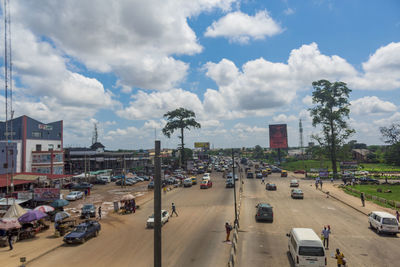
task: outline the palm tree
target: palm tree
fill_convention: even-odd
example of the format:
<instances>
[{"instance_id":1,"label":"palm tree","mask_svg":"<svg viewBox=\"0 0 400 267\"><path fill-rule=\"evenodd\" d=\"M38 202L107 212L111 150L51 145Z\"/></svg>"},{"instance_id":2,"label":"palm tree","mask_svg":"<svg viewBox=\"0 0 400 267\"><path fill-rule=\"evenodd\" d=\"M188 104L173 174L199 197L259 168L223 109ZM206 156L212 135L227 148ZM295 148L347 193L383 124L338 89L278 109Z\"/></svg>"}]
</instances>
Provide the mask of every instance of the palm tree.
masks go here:
<instances>
[{"instance_id":1,"label":"palm tree","mask_svg":"<svg viewBox=\"0 0 400 267\"><path fill-rule=\"evenodd\" d=\"M162 130L163 134L167 137L170 138L174 131L180 129L181 134L179 137L181 140L181 145L180 149L181 153L181 163L184 167L184 129L190 129L191 127L196 128L201 128L201 126L195 119L195 114L193 111L181 108L175 110L167 112L163 117L167 119L167 123Z\"/></svg>"}]
</instances>

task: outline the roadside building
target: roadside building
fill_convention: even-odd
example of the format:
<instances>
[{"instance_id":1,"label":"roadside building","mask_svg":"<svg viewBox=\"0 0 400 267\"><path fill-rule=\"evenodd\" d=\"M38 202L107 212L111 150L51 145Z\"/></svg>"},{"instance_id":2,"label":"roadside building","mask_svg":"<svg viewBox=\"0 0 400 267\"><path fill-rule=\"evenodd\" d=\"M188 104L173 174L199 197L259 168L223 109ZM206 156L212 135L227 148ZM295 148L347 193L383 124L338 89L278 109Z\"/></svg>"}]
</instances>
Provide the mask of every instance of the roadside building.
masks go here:
<instances>
[{"instance_id":1,"label":"roadside building","mask_svg":"<svg viewBox=\"0 0 400 267\"><path fill-rule=\"evenodd\" d=\"M50 174L64 174L63 147L63 121L52 122L47 124L36 120L24 115L9 121L9 132L6 134L6 122L0 122L0 174L13 173L21 173L28 172ZM10 126L12 124L12 131Z\"/></svg>"},{"instance_id":2,"label":"roadside building","mask_svg":"<svg viewBox=\"0 0 400 267\"><path fill-rule=\"evenodd\" d=\"M152 166L150 157L148 151L143 150L135 151L109 151L105 150L105 146L98 142L97 142L88 147L75 147L65 148L65 153L64 157L65 165L65 173L72 174L80 174L86 172L91 172L108 169L112 170L114 174L121 174L125 170L128 172L137 170L148 173Z\"/></svg>"}]
</instances>

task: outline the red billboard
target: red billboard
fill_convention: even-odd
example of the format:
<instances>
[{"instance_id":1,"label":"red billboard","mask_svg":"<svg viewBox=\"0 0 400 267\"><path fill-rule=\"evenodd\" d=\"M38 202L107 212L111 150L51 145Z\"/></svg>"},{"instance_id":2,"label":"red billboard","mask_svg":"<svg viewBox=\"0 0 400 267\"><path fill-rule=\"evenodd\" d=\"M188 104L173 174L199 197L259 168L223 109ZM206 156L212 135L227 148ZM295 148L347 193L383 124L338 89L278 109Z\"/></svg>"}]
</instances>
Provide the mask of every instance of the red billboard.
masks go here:
<instances>
[{"instance_id":1,"label":"red billboard","mask_svg":"<svg viewBox=\"0 0 400 267\"><path fill-rule=\"evenodd\" d=\"M269 125L270 149L271 148L288 148L287 133L287 125L285 124L276 124L274 125Z\"/></svg>"}]
</instances>

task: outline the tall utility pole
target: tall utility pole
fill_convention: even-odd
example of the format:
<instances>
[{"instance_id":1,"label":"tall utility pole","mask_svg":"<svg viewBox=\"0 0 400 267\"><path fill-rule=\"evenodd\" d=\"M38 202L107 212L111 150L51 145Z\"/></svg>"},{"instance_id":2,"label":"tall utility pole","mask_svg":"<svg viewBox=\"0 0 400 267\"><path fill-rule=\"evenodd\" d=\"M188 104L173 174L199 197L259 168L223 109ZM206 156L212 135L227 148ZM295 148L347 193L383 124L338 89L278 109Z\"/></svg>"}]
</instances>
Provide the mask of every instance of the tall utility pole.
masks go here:
<instances>
[{"instance_id":1,"label":"tall utility pole","mask_svg":"<svg viewBox=\"0 0 400 267\"><path fill-rule=\"evenodd\" d=\"M12 155L10 152L10 143L12 144L13 135L12 124L13 115L12 102L12 66L11 33L11 20L10 13L9 0L4 0L4 29L5 33L4 37L4 41L5 51L4 58L5 78L4 76L5 84L5 99L6 127L5 131L6 139L6 167L7 193L9 193L8 188L8 176L10 172L10 164L11 166L11 178L10 189L11 195L14 190L13 178L14 156L14 148L13 144L11 147ZM12 119L9 121L9 117Z\"/></svg>"},{"instance_id":2,"label":"tall utility pole","mask_svg":"<svg viewBox=\"0 0 400 267\"><path fill-rule=\"evenodd\" d=\"M303 162L303 168L304 166L304 155L303 146L304 148L303 139L303 131L302 122L300 118L299 123L299 134L300 148L301 158Z\"/></svg>"},{"instance_id":3,"label":"tall utility pole","mask_svg":"<svg viewBox=\"0 0 400 267\"><path fill-rule=\"evenodd\" d=\"M162 251L161 240L161 171L160 148L160 141L156 139L155 144L155 154L154 163L155 167L154 184L154 267L161 267L161 255Z\"/></svg>"},{"instance_id":4,"label":"tall utility pole","mask_svg":"<svg viewBox=\"0 0 400 267\"><path fill-rule=\"evenodd\" d=\"M239 226L239 225L237 213L237 209L236 192L236 185L235 172L235 168L234 151L232 147L232 171L234 187L234 203L235 215L235 219L234 224L237 224L238 228Z\"/></svg>"}]
</instances>

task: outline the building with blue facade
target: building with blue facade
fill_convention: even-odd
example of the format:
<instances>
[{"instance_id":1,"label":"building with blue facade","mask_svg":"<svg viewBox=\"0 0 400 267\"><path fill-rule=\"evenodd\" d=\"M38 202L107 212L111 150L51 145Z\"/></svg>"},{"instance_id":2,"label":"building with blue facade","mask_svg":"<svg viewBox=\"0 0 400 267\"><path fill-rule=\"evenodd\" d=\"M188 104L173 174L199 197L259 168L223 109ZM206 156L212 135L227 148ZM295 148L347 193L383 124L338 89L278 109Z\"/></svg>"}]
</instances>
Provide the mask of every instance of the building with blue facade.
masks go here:
<instances>
[{"instance_id":1,"label":"building with blue facade","mask_svg":"<svg viewBox=\"0 0 400 267\"><path fill-rule=\"evenodd\" d=\"M52 122L47 124L36 120L24 115L9 121L8 124L9 133L6 132L6 122L0 122L0 175L9 172L13 166L13 173L23 173L27 172L32 173L59 174L64 174L63 135L63 121Z\"/></svg>"}]
</instances>

